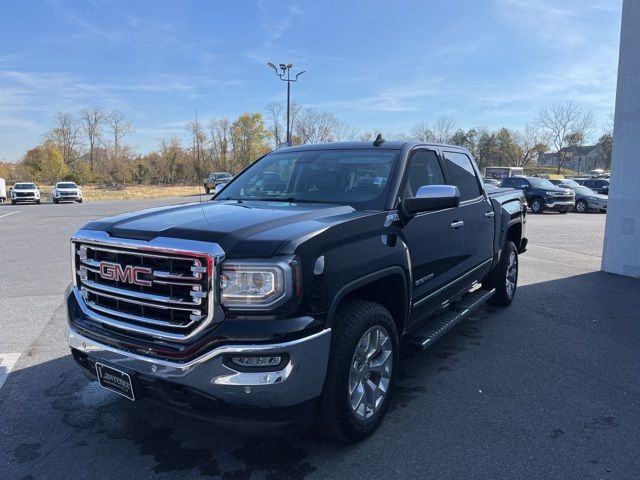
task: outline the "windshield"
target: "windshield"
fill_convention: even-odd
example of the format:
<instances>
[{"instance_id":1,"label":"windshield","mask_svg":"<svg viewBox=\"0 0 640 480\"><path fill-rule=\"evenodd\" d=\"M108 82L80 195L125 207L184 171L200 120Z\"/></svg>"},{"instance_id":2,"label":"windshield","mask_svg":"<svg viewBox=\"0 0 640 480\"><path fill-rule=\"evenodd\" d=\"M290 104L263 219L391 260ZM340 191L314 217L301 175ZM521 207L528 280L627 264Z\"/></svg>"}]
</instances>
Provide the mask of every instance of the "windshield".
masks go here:
<instances>
[{"instance_id":1,"label":"windshield","mask_svg":"<svg viewBox=\"0 0 640 480\"><path fill-rule=\"evenodd\" d=\"M549 189L556 189L556 186L548 180L539 178L538 178L533 177L528 179L531 185L536 188Z\"/></svg>"},{"instance_id":2,"label":"windshield","mask_svg":"<svg viewBox=\"0 0 640 480\"><path fill-rule=\"evenodd\" d=\"M575 192L582 195L587 195L594 196L598 195L594 191L587 187L581 186L575 186L577 187L572 187Z\"/></svg>"},{"instance_id":3,"label":"windshield","mask_svg":"<svg viewBox=\"0 0 640 480\"><path fill-rule=\"evenodd\" d=\"M217 179L228 179L232 178L232 175L227 173L225 173L217 175Z\"/></svg>"},{"instance_id":4,"label":"windshield","mask_svg":"<svg viewBox=\"0 0 640 480\"><path fill-rule=\"evenodd\" d=\"M60 189L67 188L65 189L75 188L73 189L77 188L77 185L75 183L69 182L61 182L56 185L56 188L62 188Z\"/></svg>"},{"instance_id":5,"label":"windshield","mask_svg":"<svg viewBox=\"0 0 640 480\"><path fill-rule=\"evenodd\" d=\"M19 183L21 184L16 184L14 185L14 189L19 190L23 190L34 189L36 188L35 184L31 183Z\"/></svg>"},{"instance_id":6,"label":"windshield","mask_svg":"<svg viewBox=\"0 0 640 480\"><path fill-rule=\"evenodd\" d=\"M283 153L273 152L254 164L233 180L216 199L287 201L299 203L325 203L350 205L358 209L383 209L389 186L389 177L394 168L399 151L364 150L330 150Z\"/></svg>"},{"instance_id":7,"label":"windshield","mask_svg":"<svg viewBox=\"0 0 640 480\"><path fill-rule=\"evenodd\" d=\"M563 186L564 185L568 186L572 188L579 187L580 185L580 184L570 179L565 179L560 182Z\"/></svg>"}]
</instances>

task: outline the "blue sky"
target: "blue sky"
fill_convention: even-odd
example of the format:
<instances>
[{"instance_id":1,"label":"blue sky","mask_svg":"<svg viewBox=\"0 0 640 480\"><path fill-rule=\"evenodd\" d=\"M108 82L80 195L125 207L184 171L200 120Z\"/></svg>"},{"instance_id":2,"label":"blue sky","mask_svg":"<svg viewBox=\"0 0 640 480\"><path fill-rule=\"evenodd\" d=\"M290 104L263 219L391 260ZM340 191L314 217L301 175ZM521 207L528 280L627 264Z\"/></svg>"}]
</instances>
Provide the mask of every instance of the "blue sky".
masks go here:
<instances>
[{"instance_id":1,"label":"blue sky","mask_svg":"<svg viewBox=\"0 0 640 480\"><path fill-rule=\"evenodd\" d=\"M55 111L75 112L92 105L119 110L136 128L127 141L140 153L156 147L161 136L187 137L186 125L198 110L199 118L232 117L247 111L263 111L266 104L284 99L285 87L264 64L289 62L307 72L293 90L293 99L302 105L328 111L363 131L408 132L415 123L432 120L443 113L454 117L458 126L521 127L532 121L540 105L571 99L591 111L604 123L614 106L621 6L621 0L450 0L384 1L352 2L335 0L313 1L92 1L36 0L19 2L4 1L0 6L0 159L15 160L40 141L43 133L53 126Z\"/></svg>"}]
</instances>

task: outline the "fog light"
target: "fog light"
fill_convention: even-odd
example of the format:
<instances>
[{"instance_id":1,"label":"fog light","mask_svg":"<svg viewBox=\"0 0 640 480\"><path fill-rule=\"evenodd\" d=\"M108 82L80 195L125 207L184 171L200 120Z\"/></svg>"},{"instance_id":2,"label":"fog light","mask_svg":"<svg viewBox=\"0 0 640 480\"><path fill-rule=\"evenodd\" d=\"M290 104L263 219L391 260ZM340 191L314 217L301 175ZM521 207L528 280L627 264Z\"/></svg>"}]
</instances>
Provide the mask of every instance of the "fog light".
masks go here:
<instances>
[{"instance_id":1,"label":"fog light","mask_svg":"<svg viewBox=\"0 0 640 480\"><path fill-rule=\"evenodd\" d=\"M246 357L231 357L231 361L237 365L247 368L255 368L277 366L282 362L282 356L248 356Z\"/></svg>"}]
</instances>

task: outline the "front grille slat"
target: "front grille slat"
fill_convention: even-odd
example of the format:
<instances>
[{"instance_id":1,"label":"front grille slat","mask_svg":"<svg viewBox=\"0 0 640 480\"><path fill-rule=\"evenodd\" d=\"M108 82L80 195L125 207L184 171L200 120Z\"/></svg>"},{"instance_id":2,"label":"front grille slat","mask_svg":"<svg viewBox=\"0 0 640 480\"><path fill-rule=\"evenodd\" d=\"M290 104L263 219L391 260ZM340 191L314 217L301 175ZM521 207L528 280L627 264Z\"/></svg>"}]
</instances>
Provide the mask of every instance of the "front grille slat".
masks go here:
<instances>
[{"instance_id":1,"label":"front grille slat","mask_svg":"<svg viewBox=\"0 0 640 480\"><path fill-rule=\"evenodd\" d=\"M94 244L75 239L74 248L74 260L76 267L76 283L82 300L88 309L94 312L91 317L111 328L169 340L185 340L212 321L214 314L214 296L213 289L217 257L198 251L160 251L151 247L143 249L116 245Z\"/></svg>"}]
</instances>

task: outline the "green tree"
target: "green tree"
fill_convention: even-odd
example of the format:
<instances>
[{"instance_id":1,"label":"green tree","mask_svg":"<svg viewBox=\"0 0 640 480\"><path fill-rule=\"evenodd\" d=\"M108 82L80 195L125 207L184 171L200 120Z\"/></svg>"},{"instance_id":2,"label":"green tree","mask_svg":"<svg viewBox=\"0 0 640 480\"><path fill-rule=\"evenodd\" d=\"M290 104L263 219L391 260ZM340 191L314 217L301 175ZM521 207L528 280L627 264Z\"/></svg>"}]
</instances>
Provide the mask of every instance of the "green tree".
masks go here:
<instances>
[{"instance_id":1,"label":"green tree","mask_svg":"<svg viewBox=\"0 0 640 480\"><path fill-rule=\"evenodd\" d=\"M268 142L270 134L265 126L263 117L261 113L244 113L237 118L232 124L231 129L235 168L239 170L247 166L260 156L268 152L270 149Z\"/></svg>"}]
</instances>

